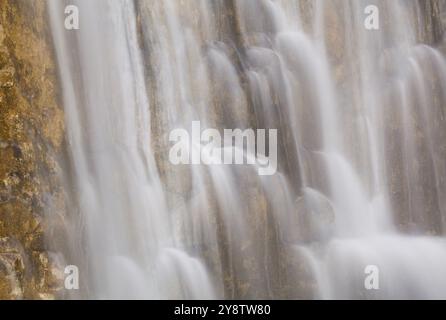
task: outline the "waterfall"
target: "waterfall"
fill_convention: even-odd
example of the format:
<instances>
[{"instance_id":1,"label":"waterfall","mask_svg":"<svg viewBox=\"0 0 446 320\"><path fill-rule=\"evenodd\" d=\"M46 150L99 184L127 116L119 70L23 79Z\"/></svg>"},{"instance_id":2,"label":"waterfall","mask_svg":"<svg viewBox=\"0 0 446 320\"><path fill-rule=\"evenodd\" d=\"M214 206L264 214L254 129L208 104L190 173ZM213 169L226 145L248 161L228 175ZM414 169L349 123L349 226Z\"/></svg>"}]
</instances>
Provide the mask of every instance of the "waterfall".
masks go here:
<instances>
[{"instance_id":1,"label":"waterfall","mask_svg":"<svg viewBox=\"0 0 446 320\"><path fill-rule=\"evenodd\" d=\"M69 255L81 271L81 297L170 299L259 298L367 299L378 298L446 298L446 160L446 140L444 110L446 103L446 61L442 53L422 39L424 17L419 1L340 0L174 0L152 1L110 0L47 0L57 61L65 115L68 160L65 189L71 208L68 231ZM200 121L202 127L224 129L278 129L278 171L272 176L259 176L255 167L247 165L174 165L169 162L169 133L176 128L189 129L193 121ZM63 10L68 3L79 7L80 30L65 30ZM380 9L380 30L366 30L364 9L372 2ZM365 267L377 266L380 278L378 291L364 289Z\"/></svg>"}]
</instances>

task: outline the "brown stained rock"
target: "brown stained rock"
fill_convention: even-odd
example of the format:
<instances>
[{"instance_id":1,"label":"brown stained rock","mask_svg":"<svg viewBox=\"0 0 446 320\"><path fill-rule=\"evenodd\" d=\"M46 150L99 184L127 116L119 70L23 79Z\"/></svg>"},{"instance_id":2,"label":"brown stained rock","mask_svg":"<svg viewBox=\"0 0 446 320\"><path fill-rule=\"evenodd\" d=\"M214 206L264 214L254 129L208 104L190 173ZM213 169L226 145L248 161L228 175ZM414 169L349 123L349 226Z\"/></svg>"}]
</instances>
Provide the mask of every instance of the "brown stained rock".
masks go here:
<instances>
[{"instance_id":1,"label":"brown stained rock","mask_svg":"<svg viewBox=\"0 0 446 320\"><path fill-rule=\"evenodd\" d=\"M345 28L343 20L342 5L339 1L326 1L324 11L325 20L324 29L326 39L327 49L330 58L335 65L341 64L345 54L346 47L345 38Z\"/></svg>"},{"instance_id":2,"label":"brown stained rock","mask_svg":"<svg viewBox=\"0 0 446 320\"><path fill-rule=\"evenodd\" d=\"M436 46L442 41L445 33L446 27L446 18L444 14L446 7L446 1L442 0L433 0L427 1L423 0L419 0L419 5L422 15L424 19L421 23L419 30L419 35L420 40Z\"/></svg>"},{"instance_id":3,"label":"brown stained rock","mask_svg":"<svg viewBox=\"0 0 446 320\"><path fill-rule=\"evenodd\" d=\"M21 249L17 243L14 243L7 238L0 238L0 299L19 299L23 298L23 289L21 285L21 280L24 270L24 261L21 253Z\"/></svg>"},{"instance_id":4,"label":"brown stained rock","mask_svg":"<svg viewBox=\"0 0 446 320\"><path fill-rule=\"evenodd\" d=\"M57 162L56 158L61 151L64 137L64 127L63 112L59 105L56 90L56 72L45 10L45 1L10 0L1 0L0 5L0 299L46 299L55 297L61 285L57 270L46 251L44 237L49 225L44 211L46 199L56 199L63 202L63 197L58 196L60 187L57 174Z\"/></svg>"}]
</instances>

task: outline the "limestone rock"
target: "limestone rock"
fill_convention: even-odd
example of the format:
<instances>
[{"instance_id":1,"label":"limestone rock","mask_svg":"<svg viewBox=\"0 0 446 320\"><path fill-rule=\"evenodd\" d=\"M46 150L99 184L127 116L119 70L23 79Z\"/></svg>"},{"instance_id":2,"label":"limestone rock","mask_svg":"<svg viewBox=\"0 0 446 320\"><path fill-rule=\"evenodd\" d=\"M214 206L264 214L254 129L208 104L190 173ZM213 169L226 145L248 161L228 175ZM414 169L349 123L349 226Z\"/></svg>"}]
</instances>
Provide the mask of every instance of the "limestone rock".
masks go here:
<instances>
[{"instance_id":1,"label":"limestone rock","mask_svg":"<svg viewBox=\"0 0 446 320\"><path fill-rule=\"evenodd\" d=\"M48 230L48 217L45 213L47 198L58 199L63 202L63 198L56 195L61 192L57 172L57 157L61 154L64 137L64 126L63 113L56 94L56 71L48 28L45 1L9 0L1 0L0 5L0 200L0 299L41 299L54 298L60 288L61 281L57 274L57 268L48 256L44 235Z\"/></svg>"}]
</instances>

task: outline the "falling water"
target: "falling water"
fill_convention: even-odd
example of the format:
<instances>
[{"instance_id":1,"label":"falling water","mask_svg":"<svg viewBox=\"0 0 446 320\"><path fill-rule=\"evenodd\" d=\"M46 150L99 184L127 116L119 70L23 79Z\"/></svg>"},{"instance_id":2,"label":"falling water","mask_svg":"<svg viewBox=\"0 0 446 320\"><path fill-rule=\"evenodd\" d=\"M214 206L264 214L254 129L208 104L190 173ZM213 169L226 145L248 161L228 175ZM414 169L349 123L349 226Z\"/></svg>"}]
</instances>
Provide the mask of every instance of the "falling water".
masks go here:
<instances>
[{"instance_id":1,"label":"falling water","mask_svg":"<svg viewBox=\"0 0 446 320\"><path fill-rule=\"evenodd\" d=\"M99 298L446 298L446 143L444 108L446 104L446 62L441 52L423 42L424 17L419 1L257 0L69 1L80 8L80 30L68 31L63 27L65 1L48 0L53 38L58 62L66 117L68 156L66 191L72 205L68 227L71 259L80 267L82 278L81 297ZM168 161L170 130L189 127L198 119L205 128L279 128L278 171L274 176L258 176L255 167L245 165L173 165ZM364 8L373 2L381 12L380 30L368 31L364 26ZM365 268L370 265L379 267L379 290L364 289Z\"/></svg>"}]
</instances>

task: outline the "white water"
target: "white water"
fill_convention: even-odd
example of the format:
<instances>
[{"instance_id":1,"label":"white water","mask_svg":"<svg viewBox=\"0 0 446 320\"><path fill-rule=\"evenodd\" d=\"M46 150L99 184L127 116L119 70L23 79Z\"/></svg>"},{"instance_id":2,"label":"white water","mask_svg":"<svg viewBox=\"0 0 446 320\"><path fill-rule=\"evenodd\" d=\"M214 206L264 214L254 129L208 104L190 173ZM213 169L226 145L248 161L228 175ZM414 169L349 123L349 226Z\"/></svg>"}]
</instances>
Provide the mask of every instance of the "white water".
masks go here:
<instances>
[{"instance_id":1,"label":"white water","mask_svg":"<svg viewBox=\"0 0 446 320\"><path fill-rule=\"evenodd\" d=\"M80 7L81 30L67 32L63 26L64 1L47 0L63 92L71 173L67 173L67 190L74 203L69 232L74 262L81 267L83 297L101 298L446 298L445 142L446 62L440 52L418 41L416 25L423 19L416 1L376 1L384 16L381 31L368 31L363 27L364 9L370 1L206 0L175 1L87 0L69 1ZM279 128L279 173L270 177L258 177L256 168L245 166L173 166L168 163L169 131L176 128L189 128L193 119L210 128ZM380 289L369 291L364 289L365 266L376 265L380 271Z\"/></svg>"}]
</instances>

